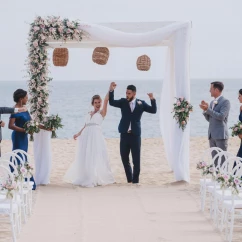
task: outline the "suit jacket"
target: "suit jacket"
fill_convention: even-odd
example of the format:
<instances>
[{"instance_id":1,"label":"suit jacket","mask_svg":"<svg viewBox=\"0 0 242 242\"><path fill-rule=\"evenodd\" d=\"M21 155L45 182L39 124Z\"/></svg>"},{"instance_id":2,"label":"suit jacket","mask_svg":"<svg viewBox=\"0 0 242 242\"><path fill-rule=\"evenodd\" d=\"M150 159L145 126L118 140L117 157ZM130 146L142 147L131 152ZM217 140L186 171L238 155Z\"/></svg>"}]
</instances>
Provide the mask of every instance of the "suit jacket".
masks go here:
<instances>
[{"instance_id":1,"label":"suit jacket","mask_svg":"<svg viewBox=\"0 0 242 242\"><path fill-rule=\"evenodd\" d=\"M122 116L118 127L119 133L127 133L130 124L131 122L131 127L132 133L138 136L142 135L141 134L141 122L140 122L143 112L146 112L155 114L157 111L156 100L151 100L151 106L146 103L146 102L142 100L136 99L136 104L134 109L132 113L128 100L124 98L122 98L118 100L114 100L114 91L111 92L109 92L109 104L112 106L120 108Z\"/></svg>"},{"instance_id":2,"label":"suit jacket","mask_svg":"<svg viewBox=\"0 0 242 242\"><path fill-rule=\"evenodd\" d=\"M203 113L206 119L209 123L208 136L208 138L217 139L228 139L229 137L228 129L227 125L230 108L230 104L229 100L228 100L222 96L218 99L218 103L215 105L213 111L212 109L213 101L211 102L209 107L207 111Z\"/></svg>"},{"instance_id":3,"label":"suit jacket","mask_svg":"<svg viewBox=\"0 0 242 242\"><path fill-rule=\"evenodd\" d=\"M16 109L12 108L4 107L0 107L0 121L1 119L1 114L10 114L14 113L14 110ZM2 135L1 126L0 129L0 140L2 140Z\"/></svg>"}]
</instances>

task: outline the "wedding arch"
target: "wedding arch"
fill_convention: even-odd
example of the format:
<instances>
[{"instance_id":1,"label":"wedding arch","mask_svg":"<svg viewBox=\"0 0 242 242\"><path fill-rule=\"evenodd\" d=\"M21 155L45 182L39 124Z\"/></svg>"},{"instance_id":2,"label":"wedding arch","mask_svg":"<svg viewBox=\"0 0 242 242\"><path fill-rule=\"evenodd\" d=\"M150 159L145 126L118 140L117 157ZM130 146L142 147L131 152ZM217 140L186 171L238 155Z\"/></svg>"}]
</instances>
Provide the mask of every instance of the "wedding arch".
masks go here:
<instances>
[{"instance_id":1,"label":"wedding arch","mask_svg":"<svg viewBox=\"0 0 242 242\"><path fill-rule=\"evenodd\" d=\"M67 48L124 47L125 48L167 46L167 58L165 74L160 99L160 124L166 155L171 169L173 170L176 181L190 181L189 164L189 147L190 127L189 123L183 132L174 119L172 113L175 97L184 97L190 101L189 53L190 51L191 29L191 22L187 21L181 22L114 23L93 24L70 20L57 17L46 17L48 18L37 17L31 25L29 36L29 54L27 63L28 69L29 79L28 83L30 96L31 113L33 118L39 122L43 121L44 117L48 114L48 84L51 80L48 69L48 48L58 48L63 47ZM42 131L35 135L34 150L36 166L44 166L45 163L51 163L51 151L50 136L48 132ZM37 184L48 183L50 170L45 172L45 181L39 181L38 176L44 177L38 173L36 179ZM36 170L41 170L41 167L36 167Z\"/></svg>"}]
</instances>

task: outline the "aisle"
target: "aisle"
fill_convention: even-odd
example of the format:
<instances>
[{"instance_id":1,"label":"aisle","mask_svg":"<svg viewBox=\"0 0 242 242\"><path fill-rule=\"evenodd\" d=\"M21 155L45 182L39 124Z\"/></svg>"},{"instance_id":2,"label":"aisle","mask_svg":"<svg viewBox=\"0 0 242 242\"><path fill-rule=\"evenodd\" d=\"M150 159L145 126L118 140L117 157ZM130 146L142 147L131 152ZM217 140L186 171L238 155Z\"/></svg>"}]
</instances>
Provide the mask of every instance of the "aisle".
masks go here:
<instances>
[{"instance_id":1,"label":"aisle","mask_svg":"<svg viewBox=\"0 0 242 242\"><path fill-rule=\"evenodd\" d=\"M26 225L24 225L19 238L17 242L55 242L59 241L68 242L81 242L82 214L82 195L77 189L70 186L61 186L49 185L39 187L36 204L35 204L33 213Z\"/></svg>"},{"instance_id":2,"label":"aisle","mask_svg":"<svg viewBox=\"0 0 242 242\"><path fill-rule=\"evenodd\" d=\"M218 242L223 241L220 235L215 231L211 221L206 219L204 215L200 213L197 201L191 196L186 188L182 187L172 187L142 186L138 187L130 185L100 187L91 189L69 186L71 185L59 186L51 186L40 187L34 213L24 228L18 241L21 242L51 242L55 241L62 242L148 242L161 242L165 241L174 242L202 242L206 241L213 242Z\"/></svg>"}]
</instances>

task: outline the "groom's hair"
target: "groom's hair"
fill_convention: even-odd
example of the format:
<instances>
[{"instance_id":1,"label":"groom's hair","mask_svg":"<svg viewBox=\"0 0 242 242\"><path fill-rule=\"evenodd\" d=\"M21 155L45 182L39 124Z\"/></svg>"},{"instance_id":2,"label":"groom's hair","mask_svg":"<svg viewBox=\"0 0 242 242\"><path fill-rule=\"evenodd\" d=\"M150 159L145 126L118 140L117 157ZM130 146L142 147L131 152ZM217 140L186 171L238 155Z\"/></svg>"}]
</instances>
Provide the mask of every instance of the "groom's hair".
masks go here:
<instances>
[{"instance_id":1,"label":"groom's hair","mask_svg":"<svg viewBox=\"0 0 242 242\"><path fill-rule=\"evenodd\" d=\"M216 81L211 83L215 89L217 89L221 92L222 92L224 88L224 84L221 82Z\"/></svg>"},{"instance_id":2,"label":"groom's hair","mask_svg":"<svg viewBox=\"0 0 242 242\"><path fill-rule=\"evenodd\" d=\"M240 95L242 95L242 89L239 90Z\"/></svg>"},{"instance_id":3,"label":"groom's hair","mask_svg":"<svg viewBox=\"0 0 242 242\"><path fill-rule=\"evenodd\" d=\"M133 85L128 85L127 88L127 90L132 90L130 91L136 92L136 87Z\"/></svg>"}]
</instances>

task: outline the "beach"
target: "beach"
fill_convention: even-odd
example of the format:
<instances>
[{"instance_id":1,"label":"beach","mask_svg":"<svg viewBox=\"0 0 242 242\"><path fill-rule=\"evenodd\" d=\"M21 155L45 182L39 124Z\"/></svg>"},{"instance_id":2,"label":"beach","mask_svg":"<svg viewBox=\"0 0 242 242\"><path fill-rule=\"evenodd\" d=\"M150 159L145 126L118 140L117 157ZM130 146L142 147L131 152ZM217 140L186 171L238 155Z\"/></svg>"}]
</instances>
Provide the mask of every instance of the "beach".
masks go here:
<instances>
[{"instance_id":1,"label":"beach","mask_svg":"<svg viewBox=\"0 0 242 242\"><path fill-rule=\"evenodd\" d=\"M199 186L200 171L196 170L196 164L201 158L203 151L208 148L208 141L206 137L190 137L190 170L191 180L189 184L184 182L176 182L166 160L163 142L161 138L152 138L142 139L140 186L131 185L127 184L119 152L119 139L114 138L106 139L111 167L115 177L116 183L105 187L83 188L62 182L64 174L75 157L76 141L68 139L52 139L52 156L53 160L50 185L44 186L39 186L34 195L35 202L32 216L23 227L18 242L41 241L85 241L89 242L96 241L129 241L150 241L154 242L159 241L178 241L222 241L221 233L217 232L208 215L200 213ZM239 138L230 138L228 151L236 155L240 142ZM2 144L2 153L11 151L11 141L5 139ZM1 236L2 241L6 242L9 234L6 230ZM29 142L29 153L33 159L33 143ZM177 233L171 233L172 227Z\"/></svg>"}]
</instances>

